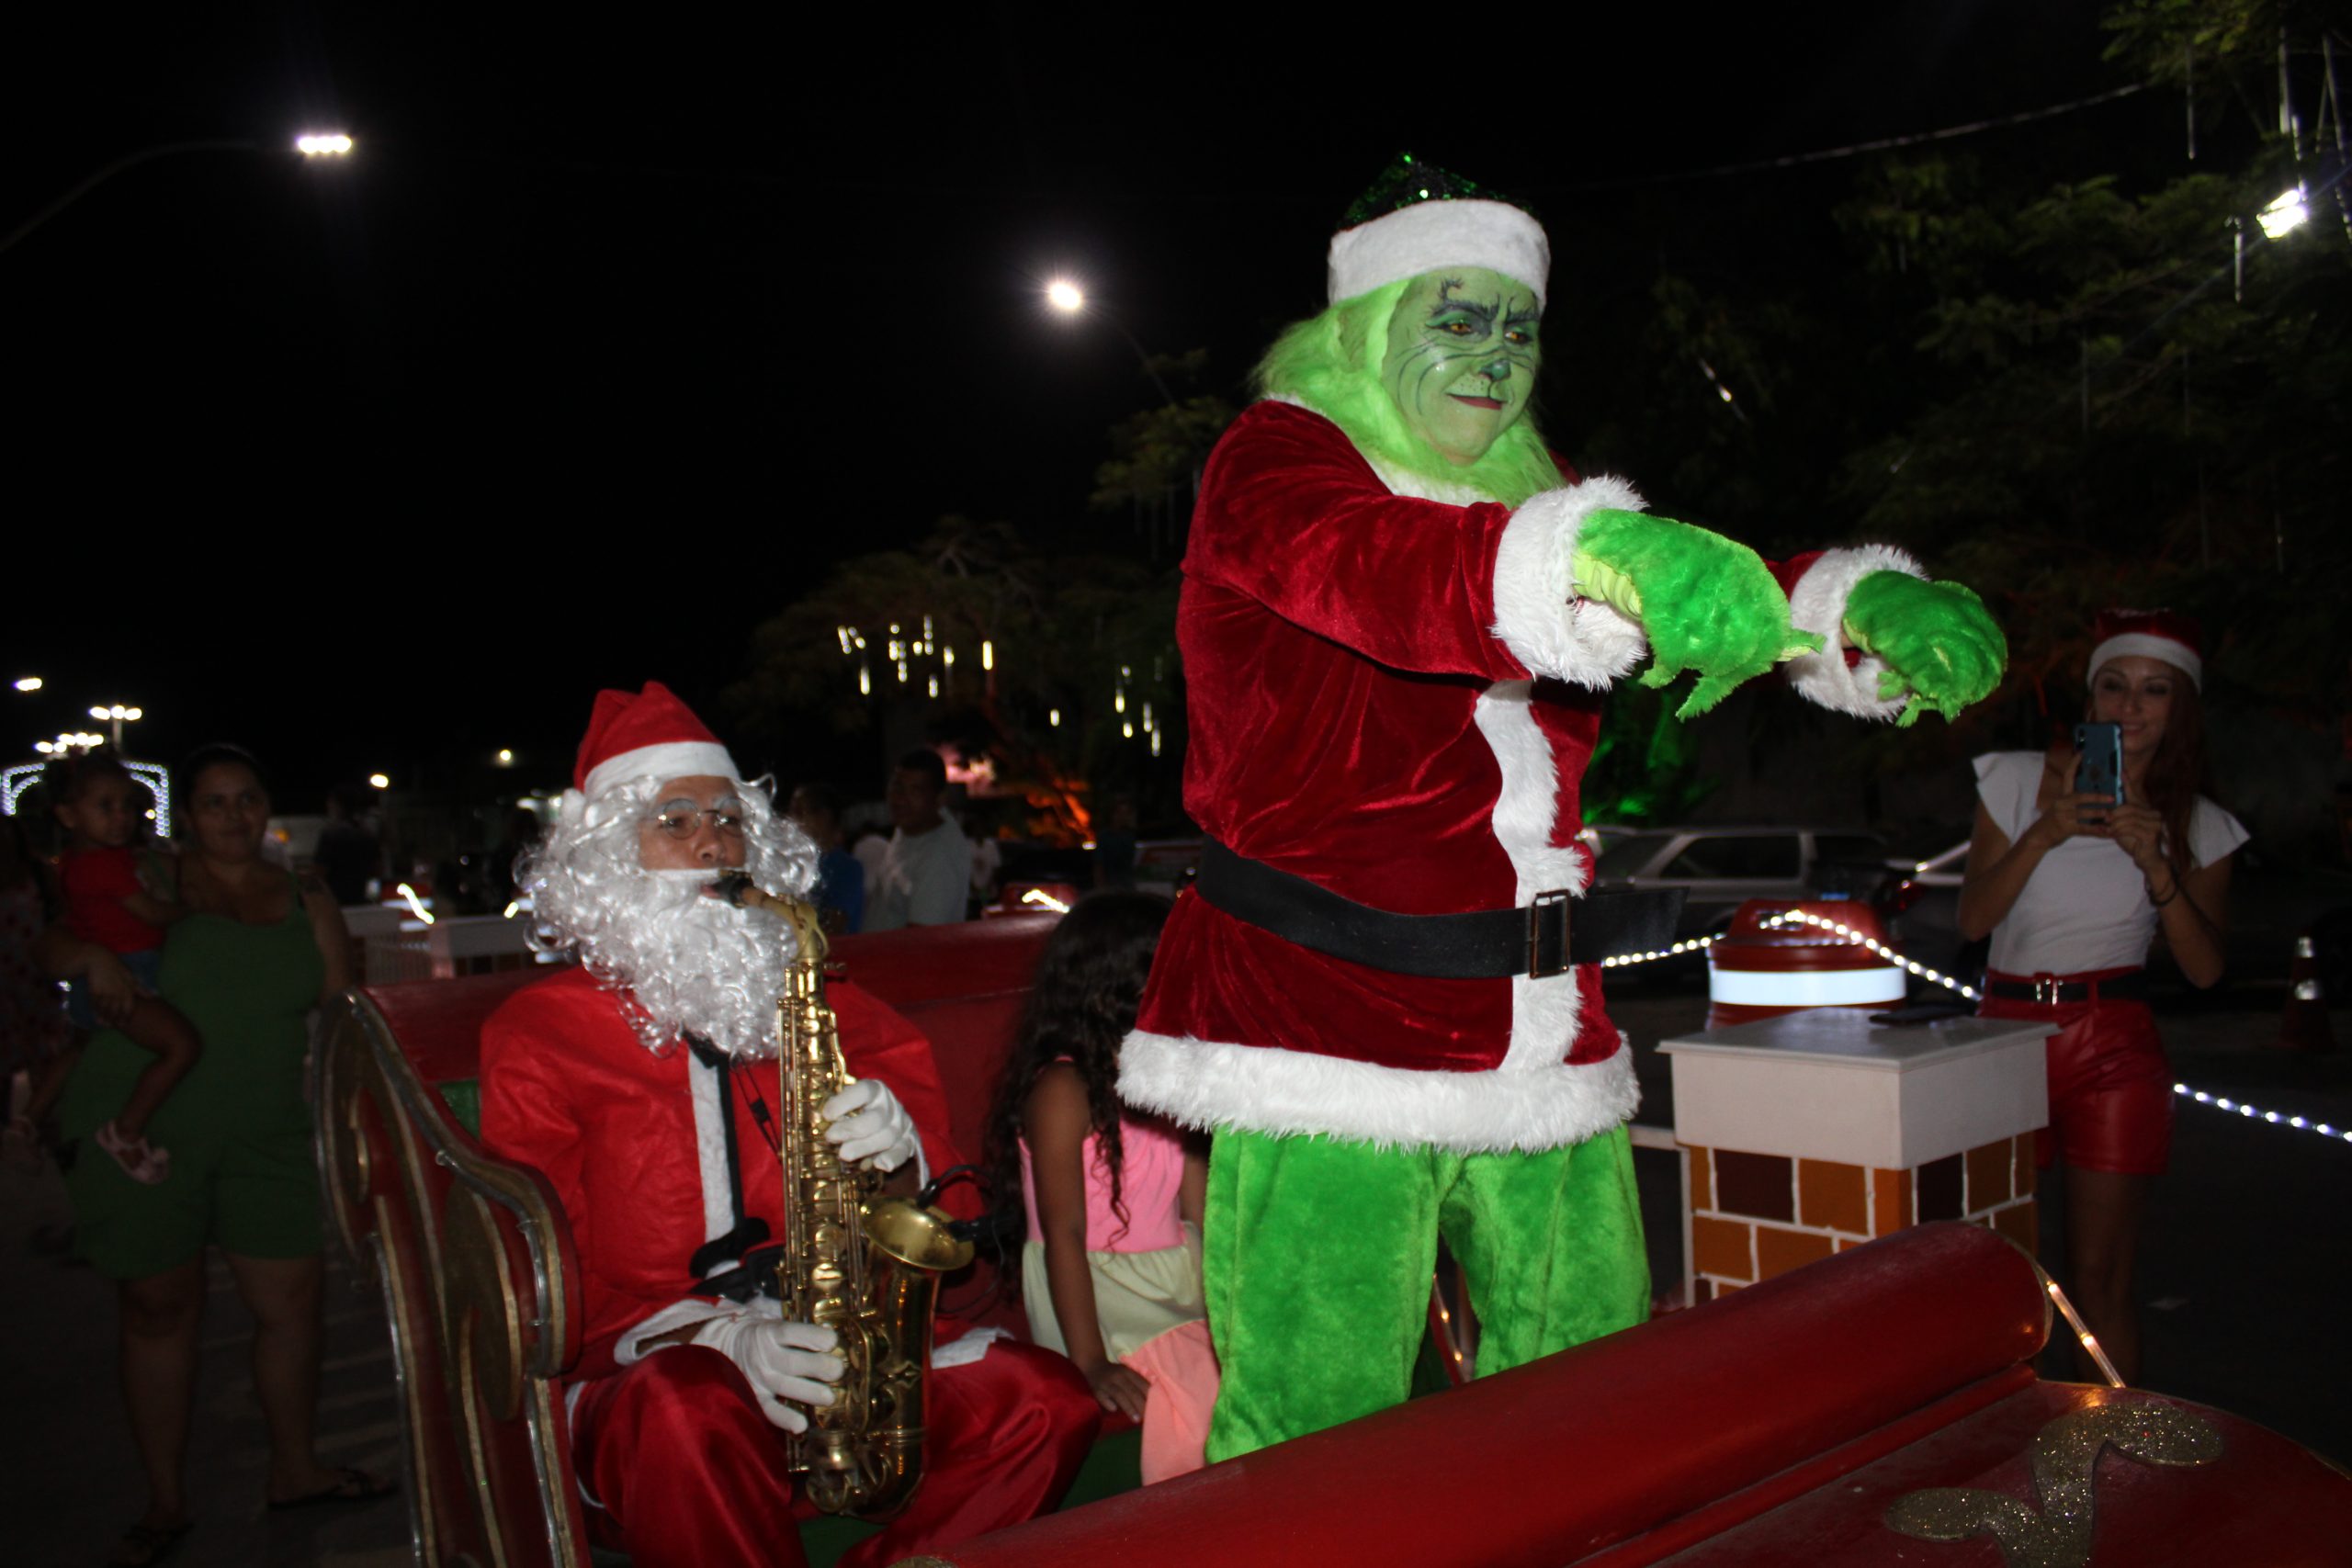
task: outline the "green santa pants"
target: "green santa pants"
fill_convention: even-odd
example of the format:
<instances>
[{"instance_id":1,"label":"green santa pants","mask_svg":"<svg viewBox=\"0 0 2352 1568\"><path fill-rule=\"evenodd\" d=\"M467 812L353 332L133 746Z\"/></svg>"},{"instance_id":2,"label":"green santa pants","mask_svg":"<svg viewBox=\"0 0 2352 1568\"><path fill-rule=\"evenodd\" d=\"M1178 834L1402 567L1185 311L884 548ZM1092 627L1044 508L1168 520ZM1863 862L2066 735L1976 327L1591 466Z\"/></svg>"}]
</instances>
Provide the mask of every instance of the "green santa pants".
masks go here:
<instances>
[{"instance_id":1,"label":"green santa pants","mask_svg":"<svg viewBox=\"0 0 2352 1568\"><path fill-rule=\"evenodd\" d=\"M1215 1462L1404 1402L1424 1328L1440 1235L1461 1265L1480 1326L1478 1371L1497 1372L1645 1320L1650 1290L1628 1140L1623 1129L1545 1152L1463 1155L1431 1147L1388 1148L1318 1136L1279 1137L1220 1128L1214 1137L1204 1222L1204 1280L1208 1318L1223 1372L1206 1450Z\"/></svg>"}]
</instances>

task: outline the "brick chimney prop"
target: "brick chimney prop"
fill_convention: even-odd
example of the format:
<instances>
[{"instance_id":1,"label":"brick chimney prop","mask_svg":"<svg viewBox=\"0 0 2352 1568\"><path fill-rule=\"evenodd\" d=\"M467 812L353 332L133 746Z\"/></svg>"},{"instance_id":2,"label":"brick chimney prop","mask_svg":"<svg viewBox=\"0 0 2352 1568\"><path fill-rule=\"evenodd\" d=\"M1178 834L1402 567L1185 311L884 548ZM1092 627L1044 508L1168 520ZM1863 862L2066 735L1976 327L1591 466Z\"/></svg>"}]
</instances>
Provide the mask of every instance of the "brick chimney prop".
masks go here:
<instances>
[{"instance_id":1,"label":"brick chimney prop","mask_svg":"<svg viewBox=\"0 0 2352 1568\"><path fill-rule=\"evenodd\" d=\"M1732 997L1718 991L1706 1031L1661 1043L1672 1066L1677 1143L1686 1150L1685 1277L1695 1305L1922 1222L1962 1219L1991 1227L2031 1254L2036 1239L2034 1133L2047 1122L2044 1023L1956 1017L1907 1025L1873 1024L1871 1015L1902 1005L1904 971L1846 936L1770 919L1791 906L1758 902L1746 906L1709 955L1712 972L1738 977ZM1864 907L1799 905L1876 938Z\"/></svg>"}]
</instances>

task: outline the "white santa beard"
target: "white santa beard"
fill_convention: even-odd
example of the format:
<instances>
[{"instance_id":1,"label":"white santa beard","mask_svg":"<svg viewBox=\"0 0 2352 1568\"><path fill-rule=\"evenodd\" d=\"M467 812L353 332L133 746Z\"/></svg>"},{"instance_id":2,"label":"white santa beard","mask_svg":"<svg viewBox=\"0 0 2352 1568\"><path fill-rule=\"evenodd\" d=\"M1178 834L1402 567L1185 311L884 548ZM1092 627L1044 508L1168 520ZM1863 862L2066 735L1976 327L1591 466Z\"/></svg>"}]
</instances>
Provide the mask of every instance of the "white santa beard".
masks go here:
<instances>
[{"instance_id":1,"label":"white santa beard","mask_svg":"<svg viewBox=\"0 0 2352 1568\"><path fill-rule=\"evenodd\" d=\"M582 945L582 957L594 971L628 988L635 1005L631 1024L650 1047L659 1048L689 1032L739 1057L774 1055L775 1008L781 994L791 945L786 926L771 916L730 905L700 891L715 879L708 870L650 871L628 891L620 918Z\"/></svg>"}]
</instances>

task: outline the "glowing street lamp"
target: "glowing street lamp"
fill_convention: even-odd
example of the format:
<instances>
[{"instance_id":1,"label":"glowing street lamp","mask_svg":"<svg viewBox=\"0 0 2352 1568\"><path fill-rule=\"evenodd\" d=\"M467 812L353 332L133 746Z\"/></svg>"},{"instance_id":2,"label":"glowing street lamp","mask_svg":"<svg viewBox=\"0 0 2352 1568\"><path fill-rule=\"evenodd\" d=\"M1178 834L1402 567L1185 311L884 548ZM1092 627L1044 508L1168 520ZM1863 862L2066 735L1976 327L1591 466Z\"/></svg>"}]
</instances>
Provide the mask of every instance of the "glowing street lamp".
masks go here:
<instances>
[{"instance_id":1,"label":"glowing street lamp","mask_svg":"<svg viewBox=\"0 0 2352 1568\"><path fill-rule=\"evenodd\" d=\"M36 676L27 676L16 680L13 683L15 690L21 693L30 693L41 690L44 684L42 678Z\"/></svg>"},{"instance_id":2,"label":"glowing street lamp","mask_svg":"<svg viewBox=\"0 0 2352 1568\"><path fill-rule=\"evenodd\" d=\"M1119 318L1102 306L1090 301L1081 287L1072 280L1057 277L1046 283L1044 298L1050 308L1063 315L1072 317L1087 315L1109 324L1131 346L1150 382L1170 409L1178 406L1177 400L1165 384L1141 343Z\"/></svg>"},{"instance_id":3,"label":"glowing street lamp","mask_svg":"<svg viewBox=\"0 0 2352 1568\"><path fill-rule=\"evenodd\" d=\"M2299 183L2273 199L2258 211L2256 220L2266 238L2276 241L2305 223L2309 217L2306 189Z\"/></svg>"},{"instance_id":4,"label":"glowing street lamp","mask_svg":"<svg viewBox=\"0 0 2352 1568\"><path fill-rule=\"evenodd\" d=\"M122 725L126 722L136 722L143 717L143 710L139 707L118 705L94 705L87 710L90 716L96 720L111 722L113 749L119 752L122 750Z\"/></svg>"},{"instance_id":5,"label":"glowing street lamp","mask_svg":"<svg viewBox=\"0 0 2352 1568\"><path fill-rule=\"evenodd\" d=\"M61 734L52 741L47 740L35 742L36 753L46 756L62 756L88 750L103 743L106 737L90 732L72 732Z\"/></svg>"},{"instance_id":6,"label":"glowing street lamp","mask_svg":"<svg viewBox=\"0 0 2352 1568\"><path fill-rule=\"evenodd\" d=\"M368 781L370 785L379 790L389 790L390 782L387 774L377 773L369 775Z\"/></svg>"},{"instance_id":7,"label":"glowing street lamp","mask_svg":"<svg viewBox=\"0 0 2352 1568\"><path fill-rule=\"evenodd\" d=\"M248 138L216 138L171 141L141 148L103 165L0 238L0 254L8 251L52 218L114 176L140 164L175 155L211 152L265 152L270 150L261 142ZM292 150L307 160L336 160L351 155L356 145L348 134L338 131L310 131L296 138Z\"/></svg>"}]
</instances>

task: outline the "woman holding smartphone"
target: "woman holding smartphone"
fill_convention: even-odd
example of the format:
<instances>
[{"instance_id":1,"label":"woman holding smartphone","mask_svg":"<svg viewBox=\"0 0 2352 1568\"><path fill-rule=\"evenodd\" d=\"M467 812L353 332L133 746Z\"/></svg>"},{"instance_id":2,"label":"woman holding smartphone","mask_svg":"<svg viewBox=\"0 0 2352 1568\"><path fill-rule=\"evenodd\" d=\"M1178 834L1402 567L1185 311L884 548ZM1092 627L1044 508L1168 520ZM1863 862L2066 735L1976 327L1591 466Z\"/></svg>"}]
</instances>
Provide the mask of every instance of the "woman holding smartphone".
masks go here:
<instances>
[{"instance_id":1,"label":"woman holding smartphone","mask_svg":"<svg viewBox=\"0 0 2352 1568\"><path fill-rule=\"evenodd\" d=\"M1976 758L1979 799L1957 920L1964 936L1993 938L1982 1016L2049 1021L2060 1029L2048 1042L2050 1125L2040 1136L2039 1165L2064 1160L2072 1298L2126 1382L2137 1382L2141 1340L2131 1285L2148 1179L2165 1169L2171 1133L2171 1076L2146 998L2144 958L2158 930L2186 978L2203 988L2220 979L2231 856L2248 836L2237 820L2206 796L2199 637L2194 622L2172 613L2110 610L2099 615L2089 668L2089 723L2076 732L2084 744ZM2087 786L2114 773L2097 764L2120 751L2120 792Z\"/></svg>"}]
</instances>

